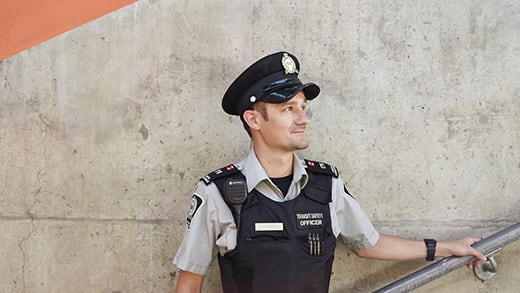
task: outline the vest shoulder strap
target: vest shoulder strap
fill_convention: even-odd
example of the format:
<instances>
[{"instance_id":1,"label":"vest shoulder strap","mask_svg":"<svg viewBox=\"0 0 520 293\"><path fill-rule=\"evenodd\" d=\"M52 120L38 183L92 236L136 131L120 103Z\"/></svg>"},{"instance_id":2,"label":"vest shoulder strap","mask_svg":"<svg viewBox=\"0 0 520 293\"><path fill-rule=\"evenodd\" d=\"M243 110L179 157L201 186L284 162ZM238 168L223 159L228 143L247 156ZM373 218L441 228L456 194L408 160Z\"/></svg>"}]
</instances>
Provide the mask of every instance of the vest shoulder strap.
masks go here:
<instances>
[{"instance_id":1,"label":"vest shoulder strap","mask_svg":"<svg viewBox=\"0 0 520 293\"><path fill-rule=\"evenodd\" d=\"M323 174L331 176L337 178L339 175L337 168L333 166L326 163L315 161L313 161L305 159L304 161L304 165L309 172Z\"/></svg>"},{"instance_id":2,"label":"vest shoulder strap","mask_svg":"<svg viewBox=\"0 0 520 293\"><path fill-rule=\"evenodd\" d=\"M233 164L224 167L216 170L202 177L201 180L202 181L207 185L208 185L218 179L227 177L232 176L240 172L237 167Z\"/></svg>"},{"instance_id":3,"label":"vest shoulder strap","mask_svg":"<svg viewBox=\"0 0 520 293\"><path fill-rule=\"evenodd\" d=\"M245 177L235 165L228 165L228 166L212 172L201 178L201 179L207 186L213 181L231 212L238 229L240 225L240 211L242 207L242 204L245 200L247 196L247 186L245 182ZM227 183L231 180L239 180L243 188L226 188ZM238 182L227 186L236 186Z\"/></svg>"}]
</instances>

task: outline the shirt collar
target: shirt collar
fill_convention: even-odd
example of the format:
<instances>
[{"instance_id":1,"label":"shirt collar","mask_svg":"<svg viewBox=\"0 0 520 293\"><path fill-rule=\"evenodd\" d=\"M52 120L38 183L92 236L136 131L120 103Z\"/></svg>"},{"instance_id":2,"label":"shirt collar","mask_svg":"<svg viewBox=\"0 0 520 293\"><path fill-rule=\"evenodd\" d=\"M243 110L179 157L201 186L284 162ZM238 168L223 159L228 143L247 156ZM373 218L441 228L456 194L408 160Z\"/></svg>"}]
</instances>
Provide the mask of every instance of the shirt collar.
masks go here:
<instances>
[{"instance_id":1,"label":"shirt collar","mask_svg":"<svg viewBox=\"0 0 520 293\"><path fill-rule=\"evenodd\" d=\"M269 178L265 171L261 165L252 147L248 154L244 160L237 164L237 166L241 171L246 178L248 188L248 192L251 192L260 182L265 181L269 181ZM308 175L302 162L295 153L293 154L294 158L293 163L293 182L299 182L302 189L306 184L308 179Z\"/></svg>"}]
</instances>

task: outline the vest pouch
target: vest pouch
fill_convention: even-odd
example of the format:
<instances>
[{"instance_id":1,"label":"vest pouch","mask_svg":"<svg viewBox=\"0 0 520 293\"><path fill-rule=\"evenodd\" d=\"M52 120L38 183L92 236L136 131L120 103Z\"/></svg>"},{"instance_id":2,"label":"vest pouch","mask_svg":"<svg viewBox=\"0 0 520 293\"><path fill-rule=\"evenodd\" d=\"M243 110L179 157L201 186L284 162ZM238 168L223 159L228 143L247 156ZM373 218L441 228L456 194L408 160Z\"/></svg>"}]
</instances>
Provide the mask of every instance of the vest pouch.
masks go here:
<instances>
[{"instance_id":1,"label":"vest pouch","mask_svg":"<svg viewBox=\"0 0 520 293\"><path fill-rule=\"evenodd\" d=\"M335 239L325 239L321 242L323 254L310 256L308 242L306 237L277 237L263 236L242 240L241 245L240 258L233 261L233 271L234 279L240 292L267 292L271 293L310 292L324 292L322 288L327 288L330 275L330 270L316 271L316 267L326 268L332 265L332 253L335 243ZM330 250L325 255L326 247ZM280 258L286 262L280 263Z\"/></svg>"}]
</instances>

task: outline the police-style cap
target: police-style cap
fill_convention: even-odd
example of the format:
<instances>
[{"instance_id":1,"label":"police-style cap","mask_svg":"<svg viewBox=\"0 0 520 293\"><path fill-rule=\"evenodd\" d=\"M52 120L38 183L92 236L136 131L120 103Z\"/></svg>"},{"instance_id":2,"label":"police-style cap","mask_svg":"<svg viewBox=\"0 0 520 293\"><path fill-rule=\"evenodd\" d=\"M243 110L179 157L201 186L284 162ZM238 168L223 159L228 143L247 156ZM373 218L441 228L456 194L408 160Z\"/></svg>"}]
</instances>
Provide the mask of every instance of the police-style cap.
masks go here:
<instances>
[{"instance_id":1,"label":"police-style cap","mask_svg":"<svg viewBox=\"0 0 520 293\"><path fill-rule=\"evenodd\" d=\"M282 103L292 98L299 92L303 90L307 100L311 100L318 96L320 89L316 84L312 83L303 84L298 77L300 67L297 58L293 55L287 52L278 52L262 58L247 68L229 87L224 95L222 102L222 106L225 112L232 115L240 115L247 110L256 102L261 101L269 103Z\"/></svg>"}]
</instances>

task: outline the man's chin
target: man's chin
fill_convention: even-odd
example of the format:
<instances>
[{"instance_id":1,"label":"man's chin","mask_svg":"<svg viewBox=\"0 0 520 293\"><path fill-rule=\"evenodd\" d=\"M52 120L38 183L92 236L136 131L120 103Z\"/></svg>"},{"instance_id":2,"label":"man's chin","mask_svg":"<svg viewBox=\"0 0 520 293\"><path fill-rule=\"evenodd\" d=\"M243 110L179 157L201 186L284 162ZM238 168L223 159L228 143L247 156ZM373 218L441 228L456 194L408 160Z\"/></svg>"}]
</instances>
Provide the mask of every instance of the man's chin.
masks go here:
<instances>
[{"instance_id":1,"label":"man's chin","mask_svg":"<svg viewBox=\"0 0 520 293\"><path fill-rule=\"evenodd\" d=\"M309 142L307 141L299 143L296 144L293 144L293 148L296 150L303 150L309 147Z\"/></svg>"}]
</instances>

